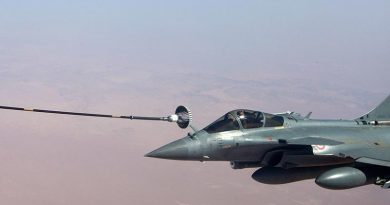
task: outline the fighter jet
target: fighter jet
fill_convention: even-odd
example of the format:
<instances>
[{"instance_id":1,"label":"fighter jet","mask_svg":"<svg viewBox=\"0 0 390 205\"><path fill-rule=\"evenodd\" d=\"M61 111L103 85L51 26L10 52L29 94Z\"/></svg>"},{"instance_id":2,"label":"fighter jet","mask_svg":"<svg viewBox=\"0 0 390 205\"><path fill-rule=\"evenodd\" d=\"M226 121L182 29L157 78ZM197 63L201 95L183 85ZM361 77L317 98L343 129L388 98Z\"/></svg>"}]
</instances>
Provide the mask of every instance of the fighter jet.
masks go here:
<instances>
[{"instance_id":1,"label":"fighter jet","mask_svg":"<svg viewBox=\"0 0 390 205\"><path fill-rule=\"evenodd\" d=\"M182 128L190 126L193 130L184 137L159 148L144 156L148 157L176 160L207 161L228 161L233 169L254 168L260 168L252 174L252 178L261 183L270 184L284 184L309 179L315 179L315 183L324 188L337 190L342 189L348 189L366 185L374 184L386 189L390 187L390 94L378 107L360 117L350 120L330 120L310 119L310 113L305 116L292 112L278 113L274 114L246 109L240 109L232 110L201 130L196 129L191 125L192 114L185 106L179 106L174 114L167 117L120 116L59 111L0 106L0 109L6 109L61 114L100 117L147 120L157 120L175 122Z\"/></svg>"}]
</instances>

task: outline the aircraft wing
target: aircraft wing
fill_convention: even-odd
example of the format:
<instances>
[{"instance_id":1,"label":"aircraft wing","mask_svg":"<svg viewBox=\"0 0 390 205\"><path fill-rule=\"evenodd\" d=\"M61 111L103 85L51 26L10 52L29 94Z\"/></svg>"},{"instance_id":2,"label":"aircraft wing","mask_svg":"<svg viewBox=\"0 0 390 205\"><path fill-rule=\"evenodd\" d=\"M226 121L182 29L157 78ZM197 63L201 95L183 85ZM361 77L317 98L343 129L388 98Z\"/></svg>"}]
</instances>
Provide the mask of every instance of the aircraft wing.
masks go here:
<instances>
[{"instance_id":1,"label":"aircraft wing","mask_svg":"<svg viewBox=\"0 0 390 205\"><path fill-rule=\"evenodd\" d=\"M356 144L352 144L325 138L309 137L299 138L293 139L288 141L287 144L292 145L309 145L312 147L314 155L323 156L334 156L344 158L353 158L356 162L374 165L390 167L390 146L388 145L375 144L375 143L371 145L362 143Z\"/></svg>"},{"instance_id":2,"label":"aircraft wing","mask_svg":"<svg viewBox=\"0 0 390 205\"><path fill-rule=\"evenodd\" d=\"M329 155L346 158L348 157L352 158L357 162L369 164L374 165L390 167L390 147L386 146L382 146L379 144L374 145L360 144L341 144L339 145L312 145L314 155Z\"/></svg>"}]
</instances>

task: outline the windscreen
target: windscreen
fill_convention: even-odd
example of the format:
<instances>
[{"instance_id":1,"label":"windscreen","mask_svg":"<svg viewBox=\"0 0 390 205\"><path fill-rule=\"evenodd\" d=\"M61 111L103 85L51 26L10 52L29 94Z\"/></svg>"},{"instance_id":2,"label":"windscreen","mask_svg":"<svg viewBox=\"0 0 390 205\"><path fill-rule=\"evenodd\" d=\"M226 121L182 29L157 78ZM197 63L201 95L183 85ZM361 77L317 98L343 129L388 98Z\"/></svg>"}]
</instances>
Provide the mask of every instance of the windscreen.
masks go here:
<instances>
[{"instance_id":1,"label":"windscreen","mask_svg":"<svg viewBox=\"0 0 390 205\"><path fill-rule=\"evenodd\" d=\"M211 124L205 128L203 129L207 132L210 133L214 133L228 131L235 130L239 130L239 125L236 119L232 114L228 113L221 117Z\"/></svg>"}]
</instances>

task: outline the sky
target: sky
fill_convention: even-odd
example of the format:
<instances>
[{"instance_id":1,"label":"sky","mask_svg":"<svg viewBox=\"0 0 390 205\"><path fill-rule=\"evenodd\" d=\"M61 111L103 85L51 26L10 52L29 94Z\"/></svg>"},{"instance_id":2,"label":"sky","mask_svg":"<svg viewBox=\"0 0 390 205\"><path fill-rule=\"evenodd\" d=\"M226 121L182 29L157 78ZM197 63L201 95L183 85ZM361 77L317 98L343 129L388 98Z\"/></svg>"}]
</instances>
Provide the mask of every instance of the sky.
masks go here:
<instances>
[{"instance_id":1,"label":"sky","mask_svg":"<svg viewBox=\"0 0 390 205\"><path fill-rule=\"evenodd\" d=\"M271 112L295 111L304 114L313 111L312 118L353 119L369 111L389 94L390 58L390 1L312 1L308 0L256 1L71 1L0 1L0 105L128 115L166 116L172 113L177 105L186 105L192 109L195 127L202 128L229 110L245 108ZM319 204L385 204L390 198L388 191L375 186L367 186L344 191L332 191L320 188L311 180L278 186L260 184L250 177L255 169L232 170L227 162L186 162L145 158L144 154L185 135L191 130L180 130L175 125L162 122L142 122L113 119L101 119L6 111L0 113L0 204L7 204L167 204L189 205L198 204Z\"/></svg>"}]
</instances>

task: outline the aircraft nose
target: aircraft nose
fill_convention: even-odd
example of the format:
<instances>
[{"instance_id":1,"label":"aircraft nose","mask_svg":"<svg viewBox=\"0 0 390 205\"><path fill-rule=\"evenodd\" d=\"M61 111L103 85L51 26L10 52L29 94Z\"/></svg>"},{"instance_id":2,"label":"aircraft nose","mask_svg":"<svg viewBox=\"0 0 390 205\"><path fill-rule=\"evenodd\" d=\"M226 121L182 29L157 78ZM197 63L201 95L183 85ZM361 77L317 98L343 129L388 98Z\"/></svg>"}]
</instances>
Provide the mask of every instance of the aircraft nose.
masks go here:
<instances>
[{"instance_id":1,"label":"aircraft nose","mask_svg":"<svg viewBox=\"0 0 390 205\"><path fill-rule=\"evenodd\" d=\"M194 144L191 140L184 138L183 138L170 143L151 152L145 155L147 157L178 160L188 160L194 157L189 154L189 150L194 148Z\"/></svg>"}]
</instances>

